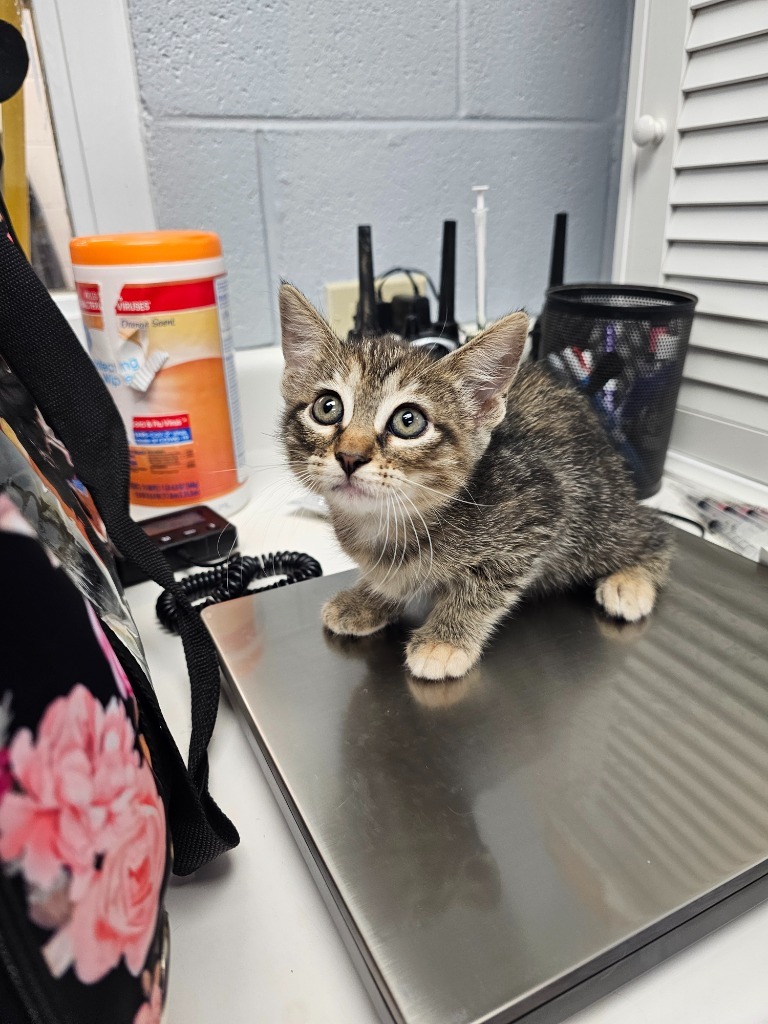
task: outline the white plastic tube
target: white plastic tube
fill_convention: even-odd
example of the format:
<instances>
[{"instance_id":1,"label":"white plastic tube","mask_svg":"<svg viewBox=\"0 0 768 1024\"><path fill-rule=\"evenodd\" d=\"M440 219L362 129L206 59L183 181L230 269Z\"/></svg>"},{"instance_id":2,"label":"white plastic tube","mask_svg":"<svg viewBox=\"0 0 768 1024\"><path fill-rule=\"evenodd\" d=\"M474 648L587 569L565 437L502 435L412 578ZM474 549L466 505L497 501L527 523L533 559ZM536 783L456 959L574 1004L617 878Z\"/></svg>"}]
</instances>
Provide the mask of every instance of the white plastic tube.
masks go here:
<instances>
[{"instance_id":1,"label":"white plastic tube","mask_svg":"<svg viewBox=\"0 0 768 1024\"><path fill-rule=\"evenodd\" d=\"M475 229L476 257L476 317L478 329L484 328L486 324L486 234L487 208L485 202L485 194L488 190L488 186L473 186L472 190L475 194L475 205L473 209Z\"/></svg>"}]
</instances>

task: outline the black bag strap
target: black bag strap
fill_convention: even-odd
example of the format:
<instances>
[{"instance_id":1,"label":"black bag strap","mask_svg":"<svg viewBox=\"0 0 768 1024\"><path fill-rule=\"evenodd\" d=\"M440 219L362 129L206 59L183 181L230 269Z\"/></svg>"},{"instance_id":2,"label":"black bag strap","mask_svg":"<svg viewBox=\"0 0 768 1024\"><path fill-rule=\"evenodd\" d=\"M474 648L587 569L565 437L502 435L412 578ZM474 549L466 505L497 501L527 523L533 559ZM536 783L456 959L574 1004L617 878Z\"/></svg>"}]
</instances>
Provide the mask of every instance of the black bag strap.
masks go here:
<instances>
[{"instance_id":1,"label":"black bag strap","mask_svg":"<svg viewBox=\"0 0 768 1024\"><path fill-rule=\"evenodd\" d=\"M150 578L175 595L179 618L179 626L191 687L192 727L188 760L188 778L171 780L171 823L175 849L174 873L187 874L239 843L237 830L209 796L207 750L216 720L220 687L219 665L214 645L200 618L174 577L165 557L129 515L129 457L125 429L116 406L91 361L52 298L6 230L6 223L0 223L0 352L30 392L42 414L69 451L79 477L91 493L111 539L121 554L138 564ZM152 691L153 710L170 742L171 738ZM189 791L174 794L175 785L180 785ZM174 829L174 797L176 801L176 820Z\"/></svg>"}]
</instances>

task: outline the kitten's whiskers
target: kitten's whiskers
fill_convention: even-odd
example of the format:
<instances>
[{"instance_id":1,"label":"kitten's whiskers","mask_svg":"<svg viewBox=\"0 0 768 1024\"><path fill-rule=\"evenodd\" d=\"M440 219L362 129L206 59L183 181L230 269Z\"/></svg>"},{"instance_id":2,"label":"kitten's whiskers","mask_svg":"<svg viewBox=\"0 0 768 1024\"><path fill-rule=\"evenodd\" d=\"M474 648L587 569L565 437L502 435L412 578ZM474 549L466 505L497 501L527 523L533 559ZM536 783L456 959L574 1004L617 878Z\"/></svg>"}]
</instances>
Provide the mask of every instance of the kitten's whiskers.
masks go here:
<instances>
[{"instance_id":1,"label":"kitten's whiskers","mask_svg":"<svg viewBox=\"0 0 768 1024\"><path fill-rule=\"evenodd\" d=\"M395 506L394 500L389 504L394 513L395 523L395 537L393 547L393 554L390 566L384 578L380 581L380 585L383 585L389 578L393 571L398 549L399 523L399 518L396 505Z\"/></svg>"},{"instance_id":2,"label":"kitten's whiskers","mask_svg":"<svg viewBox=\"0 0 768 1024\"><path fill-rule=\"evenodd\" d=\"M423 558L421 538L417 527L410 513L404 503L404 500L409 500L406 495L397 492L396 496L409 520L412 526L417 547L418 557L418 565L414 571L416 578L422 580L421 584L415 590L413 596L419 593L424 587L432 569L432 557L430 559L430 564L425 575L422 577ZM428 541L430 544L430 554L432 555L432 547L428 529L424 523Z\"/></svg>"},{"instance_id":3,"label":"kitten's whiskers","mask_svg":"<svg viewBox=\"0 0 768 1024\"><path fill-rule=\"evenodd\" d=\"M468 501L460 498L458 496L418 482L409 478L403 478L403 481L409 485L418 487L444 497L450 501L454 501L465 504L472 505L477 509L495 507L488 503L479 503L475 500ZM464 488L467 492L471 494L465 486Z\"/></svg>"},{"instance_id":4,"label":"kitten's whiskers","mask_svg":"<svg viewBox=\"0 0 768 1024\"><path fill-rule=\"evenodd\" d=\"M393 490L393 496L400 506L403 512L403 551L396 572L397 574L401 570L407 551L408 538L407 527L405 520L405 516L407 515L407 510L401 501L399 495ZM418 542L418 536L416 535L417 544ZM411 524L413 528L413 522L411 519Z\"/></svg>"},{"instance_id":5,"label":"kitten's whiskers","mask_svg":"<svg viewBox=\"0 0 768 1024\"><path fill-rule=\"evenodd\" d=\"M389 496L385 491L381 491L378 498L386 498L388 507L387 514L387 525L385 539L378 558L374 564L361 575L361 580L371 575L380 563L387 549L389 534ZM384 505L382 500L379 519L379 524L377 528L377 536L381 531L381 519Z\"/></svg>"},{"instance_id":6,"label":"kitten's whiskers","mask_svg":"<svg viewBox=\"0 0 768 1024\"><path fill-rule=\"evenodd\" d=\"M434 563L434 551L429 528L424 517L418 508L408 495L401 491L402 498L409 502L421 520L425 530L426 538L429 544L430 554L430 558L429 565L422 584L415 593L419 593L424 587L432 572Z\"/></svg>"},{"instance_id":7,"label":"kitten's whiskers","mask_svg":"<svg viewBox=\"0 0 768 1024\"><path fill-rule=\"evenodd\" d=\"M292 477L285 477L274 480L258 491L253 497L239 532L241 534L262 514L267 513L268 519L259 532L264 539L256 543L258 547L276 550L281 546L281 536L278 535L269 540L276 517L284 512L284 498L297 497L296 479L309 492L318 493L317 484L309 471L294 469ZM234 549L233 544L225 557L230 558ZM282 522L280 533L289 524Z\"/></svg>"}]
</instances>

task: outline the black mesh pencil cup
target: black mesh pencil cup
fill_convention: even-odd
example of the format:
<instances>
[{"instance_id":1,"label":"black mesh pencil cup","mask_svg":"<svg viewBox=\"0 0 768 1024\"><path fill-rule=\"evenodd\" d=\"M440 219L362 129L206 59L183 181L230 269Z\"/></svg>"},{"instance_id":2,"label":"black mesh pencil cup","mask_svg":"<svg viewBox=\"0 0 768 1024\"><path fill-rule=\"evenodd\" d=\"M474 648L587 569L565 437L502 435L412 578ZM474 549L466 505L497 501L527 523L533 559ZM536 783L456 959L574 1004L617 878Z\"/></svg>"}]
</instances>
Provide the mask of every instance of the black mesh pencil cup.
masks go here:
<instances>
[{"instance_id":1,"label":"black mesh pencil cup","mask_svg":"<svg viewBox=\"0 0 768 1024\"><path fill-rule=\"evenodd\" d=\"M589 399L617 450L623 455L631 471L640 498L648 497L659 490L665 461L697 297L692 294L651 287L615 285L567 285L549 289L541 319L541 358L555 376L583 392Z\"/></svg>"}]
</instances>

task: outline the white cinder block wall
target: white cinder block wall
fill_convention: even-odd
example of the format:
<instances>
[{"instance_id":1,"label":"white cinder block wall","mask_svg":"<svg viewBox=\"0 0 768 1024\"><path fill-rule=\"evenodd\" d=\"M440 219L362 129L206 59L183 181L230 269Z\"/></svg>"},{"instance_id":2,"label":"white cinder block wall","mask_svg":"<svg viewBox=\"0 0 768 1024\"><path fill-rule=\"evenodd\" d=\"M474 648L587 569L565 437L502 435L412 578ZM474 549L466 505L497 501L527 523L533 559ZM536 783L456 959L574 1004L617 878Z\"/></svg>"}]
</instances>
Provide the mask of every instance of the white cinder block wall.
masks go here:
<instances>
[{"instance_id":1,"label":"white cinder block wall","mask_svg":"<svg viewBox=\"0 0 768 1024\"><path fill-rule=\"evenodd\" d=\"M458 317L469 320L474 312L471 184L489 184L489 313L494 316L521 305L538 312L546 282L553 214L563 208L571 214L567 275L569 280L605 279L610 267L633 0L259 0L129 0L156 213L160 227L205 227L220 232L230 273L236 342L242 348L276 341L275 291L280 276L289 278L320 303L324 281L355 277L356 224L373 225L375 267L379 272L396 263L422 267L437 277L442 219L458 220Z\"/></svg>"}]
</instances>

